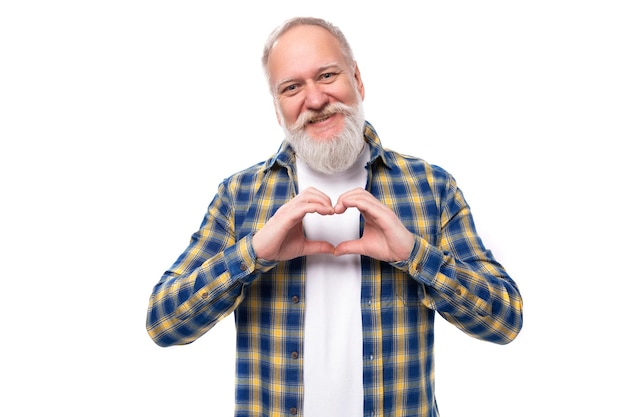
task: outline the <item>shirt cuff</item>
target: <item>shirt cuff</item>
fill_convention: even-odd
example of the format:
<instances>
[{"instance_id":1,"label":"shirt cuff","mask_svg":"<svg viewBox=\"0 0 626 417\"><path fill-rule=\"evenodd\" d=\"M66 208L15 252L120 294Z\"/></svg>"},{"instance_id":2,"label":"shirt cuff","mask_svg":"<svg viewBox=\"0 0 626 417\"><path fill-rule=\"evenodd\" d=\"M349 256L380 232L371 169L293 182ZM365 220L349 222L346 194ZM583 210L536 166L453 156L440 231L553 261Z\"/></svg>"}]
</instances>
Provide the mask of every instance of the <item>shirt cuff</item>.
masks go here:
<instances>
[{"instance_id":1,"label":"shirt cuff","mask_svg":"<svg viewBox=\"0 0 626 417\"><path fill-rule=\"evenodd\" d=\"M256 277L255 272L266 272L273 268L279 262L263 260L257 257L252 245L252 235L249 235L239 240L236 244L225 251L225 259L227 267L233 280L237 280L244 284L250 284Z\"/></svg>"},{"instance_id":2,"label":"shirt cuff","mask_svg":"<svg viewBox=\"0 0 626 417\"><path fill-rule=\"evenodd\" d=\"M392 262L391 265L405 272L418 281L427 285L431 286L434 282L438 273L443 263L443 253L436 247L430 244L423 238L417 236L412 250L407 260Z\"/></svg>"}]
</instances>

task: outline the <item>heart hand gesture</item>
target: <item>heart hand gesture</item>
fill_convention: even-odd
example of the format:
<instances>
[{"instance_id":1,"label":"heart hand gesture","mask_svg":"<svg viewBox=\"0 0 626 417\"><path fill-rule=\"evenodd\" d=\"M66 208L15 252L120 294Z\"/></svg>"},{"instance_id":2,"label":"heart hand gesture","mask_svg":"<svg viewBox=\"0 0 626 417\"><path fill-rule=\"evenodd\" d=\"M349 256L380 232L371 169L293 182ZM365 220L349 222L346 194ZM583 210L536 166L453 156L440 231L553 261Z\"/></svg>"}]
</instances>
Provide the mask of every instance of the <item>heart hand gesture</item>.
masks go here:
<instances>
[{"instance_id":1,"label":"heart hand gesture","mask_svg":"<svg viewBox=\"0 0 626 417\"><path fill-rule=\"evenodd\" d=\"M333 254L337 256L345 254L358 254L389 262L404 260L408 258L414 243L414 237L404 226L394 212L365 190L358 188L342 194L334 208L329 197L315 188L308 188L278 210L265 226L254 235L252 242L254 250L259 258L277 261L288 260L301 256L317 254ZM342 242L335 248L330 242L309 240L304 235L302 220L307 213L317 213L321 215L340 215L352 207L356 208L364 218L365 224L362 237L358 239Z\"/></svg>"}]
</instances>

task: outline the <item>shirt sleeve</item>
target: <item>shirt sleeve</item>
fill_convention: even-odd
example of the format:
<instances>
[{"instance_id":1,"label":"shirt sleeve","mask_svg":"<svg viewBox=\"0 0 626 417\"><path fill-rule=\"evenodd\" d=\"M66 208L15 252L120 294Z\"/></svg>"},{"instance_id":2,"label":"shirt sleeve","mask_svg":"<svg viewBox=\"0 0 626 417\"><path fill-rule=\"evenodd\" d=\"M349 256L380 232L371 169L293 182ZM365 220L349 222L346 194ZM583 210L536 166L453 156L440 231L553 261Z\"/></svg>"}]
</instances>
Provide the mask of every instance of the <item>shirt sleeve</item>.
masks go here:
<instances>
[{"instance_id":1,"label":"shirt sleeve","mask_svg":"<svg viewBox=\"0 0 626 417\"><path fill-rule=\"evenodd\" d=\"M407 261L394 263L394 266L403 270L420 283L423 289L422 302L428 307L439 312L442 317L473 337L501 344L506 344L513 340L522 328L522 300L518 287L505 270L495 259L490 251L486 249L477 233L469 207L455 181L450 176L441 201L441 238L438 246L417 235L411 255Z\"/></svg>"},{"instance_id":2,"label":"shirt sleeve","mask_svg":"<svg viewBox=\"0 0 626 417\"><path fill-rule=\"evenodd\" d=\"M170 269L166 271L154 288L149 301L146 327L149 335L160 346L178 345L191 343L211 329L214 325L233 311L245 297L245 288L256 276L257 272L270 269L274 265L255 258L250 235L238 240L235 239L233 219L233 206L225 185L221 184L217 193L210 205L199 230L193 235L187 248Z\"/></svg>"}]
</instances>

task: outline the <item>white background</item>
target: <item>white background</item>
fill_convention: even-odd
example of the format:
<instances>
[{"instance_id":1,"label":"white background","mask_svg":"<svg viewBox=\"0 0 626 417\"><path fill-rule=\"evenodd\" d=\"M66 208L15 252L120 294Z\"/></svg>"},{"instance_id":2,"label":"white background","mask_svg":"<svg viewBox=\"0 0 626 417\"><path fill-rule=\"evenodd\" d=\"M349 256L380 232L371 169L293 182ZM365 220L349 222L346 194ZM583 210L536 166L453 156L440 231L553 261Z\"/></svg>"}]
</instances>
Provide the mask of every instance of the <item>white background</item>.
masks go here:
<instances>
[{"instance_id":1,"label":"white background","mask_svg":"<svg viewBox=\"0 0 626 417\"><path fill-rule=\"evenodd\" d=\"M437 394L442 416L624 416L624 262L623 143L626 138L626 15L620 1L459 1L415 2L317 1L299 5L294 1L23 1L0 3L0 188L1 299L0 414L4 416L231 416L233 411L234 337L232 316L189 347L159 348L148 337L144 327L147 302L153 285L184 249L222 178L267 157L276 150L282 137L261 70L260 55L266 36L274 27L292 15L316 15L338 23L352 43L364 80L366 114L388 147L440 164L456 177L472 208L480 234L518 283L525 301L525 326L517 340L503 347L471 339L442 320L437 322Z\"/></svg>"}]
</instances>

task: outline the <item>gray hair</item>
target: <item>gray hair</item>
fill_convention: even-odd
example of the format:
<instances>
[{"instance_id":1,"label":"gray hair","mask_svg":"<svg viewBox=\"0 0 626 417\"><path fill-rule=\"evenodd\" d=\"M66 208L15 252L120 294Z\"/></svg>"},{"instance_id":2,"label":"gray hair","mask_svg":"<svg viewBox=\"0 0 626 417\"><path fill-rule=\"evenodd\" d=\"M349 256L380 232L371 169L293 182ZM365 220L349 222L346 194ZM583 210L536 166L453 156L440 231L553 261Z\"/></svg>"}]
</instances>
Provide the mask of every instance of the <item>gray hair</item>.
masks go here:
<instances>
[{"instance_id":1,"label":"gray hair","mask_svg":"<svg viewBox=\"0 0 626 417\"><path fill-rule=\"evenodd\" d=\"M266 41L262 57L262 65L268 84L270 79L268 65L269 54L279 37L292 28L303 25L312 25L321 27L325 29L329 32L339 41L342 53L349 65L354 66L355 62L354 56L351 47L343 33L338 27L327 21L322 19L311 17L295 17L286 21L272 32Z\"/></svg>"}]
</instances>

